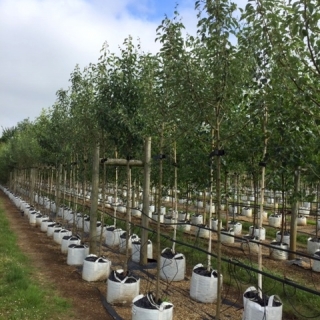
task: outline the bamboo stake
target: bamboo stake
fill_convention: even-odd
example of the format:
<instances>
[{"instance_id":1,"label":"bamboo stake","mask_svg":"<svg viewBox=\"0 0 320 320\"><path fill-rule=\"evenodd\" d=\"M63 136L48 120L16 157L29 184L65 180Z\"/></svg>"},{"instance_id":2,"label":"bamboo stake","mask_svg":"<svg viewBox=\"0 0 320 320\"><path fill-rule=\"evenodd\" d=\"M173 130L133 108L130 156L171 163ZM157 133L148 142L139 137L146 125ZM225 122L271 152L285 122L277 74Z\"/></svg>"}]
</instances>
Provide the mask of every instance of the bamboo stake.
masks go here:
<instances>
[{"instance_id":1,"label":"bamboo stake","mask_svg":"<svg viewBox=\"0 0 320 320\"><path fill-rule=\"evenodd\" d=\"M177 227L176 222L177 224L178 210L178 202L177 191L178 185L177 187L178 173L177 162L177 158L176 141L174 141L173 152L173 156L175 165L174 172L174 193L175 203L173 216L174 220L174 227L173 240L176 240ZM175 241L173 241L172 252L175 253Z\"/></svg>"},{"instance_id":2,"label":"bamboo stake","mask_svg":"<svg viewBox=\"0 0 320 320\"><path fill-rule=\"evenodd\" d=\"M159 189L158 207L158 211L157 232L157 252L158 256L157 263L157 271L156 292L156 301L158 301L160 297L160 261L161 257L160 236L160 231L161 233L160 224L160 214L161 200L162 180L163 163L162 162L163 144L164 136L163 138L164 132L164 123L162 123L162 126L160 136L160 145L159 149L160 153L159 172L159 185L158 189Z\"/></svg>"}]
</instances>

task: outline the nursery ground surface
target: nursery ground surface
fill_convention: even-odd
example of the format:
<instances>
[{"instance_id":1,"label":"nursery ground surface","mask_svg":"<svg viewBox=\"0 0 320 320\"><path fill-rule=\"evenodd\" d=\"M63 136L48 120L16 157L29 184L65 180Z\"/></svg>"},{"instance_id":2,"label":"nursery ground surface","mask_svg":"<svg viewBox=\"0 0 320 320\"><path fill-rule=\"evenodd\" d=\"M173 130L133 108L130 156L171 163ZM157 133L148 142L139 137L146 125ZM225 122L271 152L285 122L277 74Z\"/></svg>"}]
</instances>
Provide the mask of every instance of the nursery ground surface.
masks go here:
<instances>
[{"instance_id":1,"label":"nursery ground surface","mask_svg":"<svg viewBox=\"0 0 320 320\"><path fill-rule=\"evenodd\" d=\"M66 256L61 253L59 245L55 244L51 238L47 237L46 233L40 232L40 228L31 227L26 217L22 217L20 211L15 207L4 193L0 190L0 198L12 231L17 235L17 242L22 251L29 257L33 266L38 271L35 273L38 282L45 286L49 284L54 286L60 294L71 302L74 316L74 319L92 320L93 319L113 319L106 311L101 302L101 295L97 288L96 284L83 281L80 274L75 267L66 265ZM67 319L72 319L69 314Z\"/></svg>"},{"instance_id":2,"label":"nursery ground surface","mask_svg":"<svg viewBox=\"0 0 320 320\"><path fill-rule=\"evenodd\" d=\"M53 284L62 296L70 300L74 310L74 319L114 319L106 310L103 304L106 293L106 281L91 283L82 280L80 268L67 265L66 261L67 257L61 253L60 246L38 228L30 226L27 218L22 216L20 212L0 190L0 197L12 230L18 235L18 244L25 254L30 257L34 266L38 271L36 275L38 282ZM197 320L214 319L215 309L215 304L206 304L198 303L190 299L189 293L191 272L191 267L188 267L186 281L168 283L161 281L160 285L163 296L174 304L174 320L181 320ZM310 272L310 266L305 265L306 269L298 266L288 266L286 261L275 261L268 258L267 250L264 250L264 266L267 271L274 271L281 275L301 281L303 285L312 286L319 291L320 275ZM242 301L243 287L239 288L224 285L223 293L222 320L229 319L241 319L243 310ZM155 289L155 270L149 269L144 271L135 271L141 279L140 292L144 293ZM112 261L113 268L119 268L123 267L125 260L124 254L119 252L118 248L109 248L102 246L102 254ZM243 251L239 249L239 242L232 245L223 246L224 256L237 259L246 258ZM118 306L113 306L120 319L131 320L131 306ZM302 319L298 316L284 315L283 320ZM237 280L245 281L246 274L240 272ZM256 261L256 255L249 255L253 263ZM195 263L206 261L191 261ZM185 235L192 240L192 236ZM225 277L224 282L229 279Z\"/></svg>"}]
</instances>

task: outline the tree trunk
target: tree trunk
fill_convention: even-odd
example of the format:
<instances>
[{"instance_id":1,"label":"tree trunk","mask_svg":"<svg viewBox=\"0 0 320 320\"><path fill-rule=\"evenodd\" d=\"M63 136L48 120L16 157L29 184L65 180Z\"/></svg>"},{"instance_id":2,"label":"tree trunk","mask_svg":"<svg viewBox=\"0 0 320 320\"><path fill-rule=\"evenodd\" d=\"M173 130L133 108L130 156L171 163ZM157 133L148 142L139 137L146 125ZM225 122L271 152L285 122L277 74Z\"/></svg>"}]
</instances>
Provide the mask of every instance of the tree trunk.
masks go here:
<instances>
[{"instance_id":1,"label":"tree trunk","mask_svg":"<svg viewBox=\"0 0 320 320\"><path fill-rule=\"evenodd\" d=\"M126 215L126 261L124 269L124 274L126 274L128 270L128 265L130 256L129 243L130 236L131 232L131 168L128 160L127 167L127 196Z\"/></svg>"},{"instance_id":2,"label":"tree trunk","mask_svg":"<svg viewBox=\"0 0 320 320\"><path fill-rule=\"evenodd\" d=\"M56 200L55 198L56 206L56 215L57 217L60 208L61 202L61 194L62 176L62 164L59 164L59 169L57 171L57 175L58 175L57 179L56 188Z\"/></svg>"},{"instance_id":3,"label":"tree trunk","mask_svg":"<svg viewBox=\"0 0 320 320\"><path fill-rule=\"evenodd\" d=\"M260 197L260 201L259 228L259 241L261 238L261 234L263 223L264 201L265 179L266 160L267 146L268 140L267 133L267 129L268 111L266 105L264 108L263 130L264 141L263 142L263 150L261 166L262 166L261 173L261 182ZM262 246L259 245L258 254L258 268L261 272L262 270ZM262 274L258 273L258 288L260 296L261 298L262 296Z\"/></svg>"},{"instance_id":4,"label":"tree trunk","mask_svg":"<svg viewBox=\"0 0 320 320\"><path fill-rule=\"evenodd\" d=\"M150 173L151 151L151 137L145 138L144 155L144 170L143 193L143 201L142 218L141 223L142 221L141 241L140 258L140 265L147 265L147 252L148 236L148 232L147 228L149 227L149 207L150 203L149 199L150 195Z\"/></svg>"},{"instance_id":5,"label":"tree trunk","mask_svg":"<svg viewBox=\"0 0 320 320\"><path fill-rule=\"evenodd\" d=\"M298 203L299 203L297 198L299 190L300 180L300 174L301 172L299 167L295 172L294 181L294 195L295 195L292 206L290 232L290 250L292 251L296 251L296 246L297 226L298 207ZM292 260L296 258L296 257L295 253L293 253L289 252L289 259Z\"/></svg>"},{"instance_id":6,"label":"tree trunk","mask_svg":"<svg viewBox=\"0 0 320 320\"><path fill-rule=\"evenodd\" d=\"M221 307L222 285L221 272L222 274L222 266L221 257L222 259L221 250L221 208L220 210L221 204L221 190L220 186L221 182L221 160L219 154L216 157L216 184L217 204L218 208L217 213L218 220L217 237L217 274L218 278L217 285L218 286L217 291L217 300L216 315L215 319L220 320ZM216 119L215 134L216 144L215 148L219 153L220 143L220 137L219 122L218 115L216 115ZM228 210L228 208L225 209Z\"/></svg>"},{"instance_id":7,"label":"tree trunk","mask_svg":"<svg viewBox=\"0 0 320 320\"><path fill-rule=\"evenodd\" d=\"M91 194L90 223L90 235L89 239L90 245L90 254L96 254L97 250L97 228L96 230L97 222L97 211L98 203L99 181L99 153L100 149L99 142L96 142L95 146L93 150L92 176L92 187Z\"/></svg>"},{"instance_id":8,"label":"tree trunk","mask_svg":"<svg viewBox=\"0 0 320 320\"><path fill-rule=\"evenodd\" d=\"M31 181L29 193L30 203L31 206L34 206L35 202L34 200L35 200L34 194L36 178L36 170L35 168L31 168L30 173L30 179Z\"/></svg>"}]
</instances>

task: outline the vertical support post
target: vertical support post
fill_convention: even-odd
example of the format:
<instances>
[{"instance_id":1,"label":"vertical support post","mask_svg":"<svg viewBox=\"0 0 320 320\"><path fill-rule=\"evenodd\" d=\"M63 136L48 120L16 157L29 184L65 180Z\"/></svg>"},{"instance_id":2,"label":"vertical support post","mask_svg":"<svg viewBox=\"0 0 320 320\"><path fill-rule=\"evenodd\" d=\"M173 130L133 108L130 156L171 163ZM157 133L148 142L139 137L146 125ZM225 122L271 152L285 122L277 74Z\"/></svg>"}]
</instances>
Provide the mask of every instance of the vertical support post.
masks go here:
<instances>
[{"instance_id":1,"label":"vertical support post","mask_svg":"<svg viewBox=\"0 0 320 320\"><path fill-rule=\"evenodd\" d=\"M164 123L162 123L162 125L160 137L160 150L159 169L159 184L158 191L159 189L158 200L158 208L157 235L157 269L156 290L156 300L157 302L160 297L159 298L160 286L160 261L161 257L160 238L160 231L161 233L160 224L160 217L161 205L162 189L163 167L162 158L163 150L164 130Z\"/></svg>"},{"instance_id":2,"label":"vertical support post","mask_svg":"<svg viewBox=\"0 0 320 320\"><path fill-rule=\"evenodd\" d=\"M178 177L177 158L177 154L176 139L174 142L173 150L173 154L175 166L174 171L174 194L175 202L173 216L175 224L174 225L174 229L173 240L176 240L177 229L177 225L176 225L178 217L178 196L177 192L178 184L177 186ZM174 254L175 252L175 242L173 242L172 251Z\"/></svg>"}]
</instances>

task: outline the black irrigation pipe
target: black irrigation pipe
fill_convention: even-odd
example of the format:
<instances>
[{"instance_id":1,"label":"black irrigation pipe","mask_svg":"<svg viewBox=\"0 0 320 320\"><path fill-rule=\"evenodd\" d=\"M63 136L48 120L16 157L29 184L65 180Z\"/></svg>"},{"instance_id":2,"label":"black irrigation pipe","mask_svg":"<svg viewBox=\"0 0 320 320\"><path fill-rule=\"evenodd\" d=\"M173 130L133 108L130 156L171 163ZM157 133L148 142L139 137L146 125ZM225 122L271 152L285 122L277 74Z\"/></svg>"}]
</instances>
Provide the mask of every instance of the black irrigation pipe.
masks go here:
<instances>
[{"instance_id":1,"label":"black irrigation pipe","mask_svg":"<svg viewBox=\"0 0 320 320\"><path fill-rule=\"evenodd\" d=\"M221 257L222 261L226 262L253 272L258 273L264 276L297 289L319 296L320 296L320 292L303 286L296 283L291 280L285 278L283 279L268 273L249 266L237 260ZM217 259L217 255L213 253L210 253L204 249L186 243L178 240L174 240L172 237L162 234L160 236L165 239L176 243L186 247L200 251ZM150 232L155 233L153 229L143 227L140 225L135 224L131 222L132 227L138 227L146 230ZM125 219L117 218L121 221L125 221ZM108 213L105 213L111 217L113 216ZM238 238L243 240L243 238L237 237ZM274 248L273 246L267 245L268 246ZM295 252L290 250L289 250L289 252ZM320 259L315 258L316 260L320 260ZM255 243L262 244L257 242Z\"/></svg>"},{"instance_id":2,"label":"black irrigation pipe","mask_svg":"<svg viewBox=\"0 0 320 320\"><path fill-rule=\"evenodd\" d=\"M229 258L220 257L222 261L226 262L253 272L257 273L281 283L288 285L292 287L315 295L320 297L320 292L303 286L296 283L291 280L285 278L283 279L268 273L249 266L243 263L238 260L234 260ZM160 236L165 239L176 243L189 248L197 250L213 257L217 259L217 255L213 253L210 253L204 249L186 243L178 240L174 240L172 237L165 235L161 234ZM280 250L294 253L310 258L320 261L320 259L318 258L311 257L307 255L300 253L294 251L278 248L275 250ZM150 232L155 233L154 229L147 228L140 225L135 224L131 222L132 227L138 227L146 230ZM274 249L274 246L266 244L263 244L259 242L250 240L257 244L266 246ZM238 239L243 240L243 237L234 236L233 237ZM118 220L125 222L125 219L117 217ZM218 232L208 228L203 228L216 233ZM103 212L111 217L113 217L109 212ZM170 225L180 225L177 223L173 224L167 224ZM191 224L191 225L199 227L199 226Z\"/></svg>"},{"instance_id":3,"label":"black irrigation pipe","mask_svg":"<svg viewBox=\"0 0 320 320\"><path fill-rule=\"evenodd\" d=\"M291 253L310 259L320 261L320 258L309 255L302 252L297 251L293 251L289 249L278 248L273 245L264 243L251 239L247 239L243 237L232 235L231 234L227 236L229 236L239 240L244 243L247 242L255 243L262 246L285 252ZM217 230L214 230L206 227L193 224L190 223L189 225L197 227L201 229L205 229L212 232L218 234ZM167 223L166 226L180 225L184 225L185 223L184 224L180 223ZM143 228L142 226L134 224L135 223L131 222L131 225ZM125 222L125 219L124 219L117 217L118 220ZM105 212L105 214L109 215L110 217L114 217L109 213ZM155 232L152 228L151 230L147 229L150 231ZM150 219L152 221L157 222L156 220Z\"/></svg>"},{"instance_id":4,"label":"black irrigation pipe","mask_svg":"<svg viewBox=\"0 0 320 320\"><path fill-rule=\"evenodd\" d=\"M107 313L115 320L124 320L115 310L111 304L107 302L105 297L97 287L96 286L96 290L99 292L102 305L103 305Z\"/></svg>"},{"instance_id":5,"label":"black irrigation pipe","mask_svg":"<svg viewBox=\"0 0 320 320\"><path fill-rule=\"evenodd\" d=\"M302 252L294 251L287 249L279 248L275 248L275 246L250 239L245 239L245 238L233 235L230 234L229 236L239 240L242 242L249 242L258 244L268 248L272 248L272 249L281 251L291 253L310 259L320 261L320 258L303 253ZM215 230L202 226L197 225L190 223L188 224L202 229L205 229L214 233L217 233L217 230ZM166 223L165 225L169 226L178 225L184 225L181 223ZM125 222L125 219L120 219L122 218L117 217L118 220ZM138 226L142 228L142 226L138 225L136 225L131 222L132 226ZM111 217L113 217L110 213L106 212L104 213L108 215ZM148 230L153 232L154 234L154 230L149 230L148 228ZM112 205L113 204L109 203L108 204L112 206ZM149 220L153 221L153 218ZM135 208L130 208L133 209L137 209ZM156 224L156 220L154 220L155 222ZM240 220L243 221L245 220Z\"/></svg>"}]
</instances>

